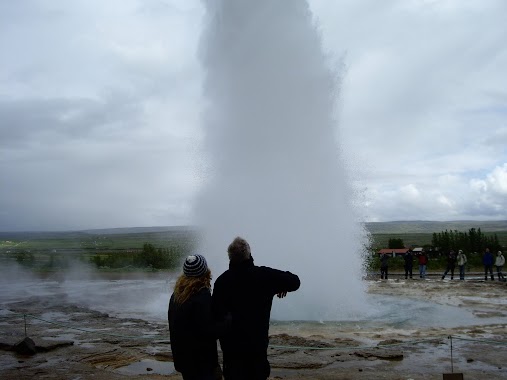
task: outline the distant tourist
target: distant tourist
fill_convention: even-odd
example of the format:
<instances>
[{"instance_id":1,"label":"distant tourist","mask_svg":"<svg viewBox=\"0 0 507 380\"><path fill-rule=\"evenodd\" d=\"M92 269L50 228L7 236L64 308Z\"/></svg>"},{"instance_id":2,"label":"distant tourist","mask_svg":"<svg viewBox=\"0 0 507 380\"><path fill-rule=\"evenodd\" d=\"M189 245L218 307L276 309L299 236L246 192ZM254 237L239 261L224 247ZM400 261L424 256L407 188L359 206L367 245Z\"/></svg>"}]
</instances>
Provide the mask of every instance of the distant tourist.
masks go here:
<instances>
[{"instance_id":1,"label":"distant tourist","mask_svg":"<svg viewBox=\"0 0 507 380\"><path fill-rule=\"evenodd\" d=\"M457 263L459 268L460 274L460 280L464 280L465 272L465 265L467 262L467 258L465 254L464 254L462 250L459 250L458 252L457 259Z\"/></svg>"},{"instance_id":2,"label":"distant tourist","mask_svg":"<svg viewBox=\"0 0 507 380\"><path fill-rule=\"evenodd\" d=\"M218 361L217 344L218 333L214 326L211 309L211 273L203 256L199 255L191 255L186 258L183 267L183 273L177 280L169 303L168 316L170 335L170 342L175 370L181 372L184 380L213 380L222 378L221 371Z\"/></svg>"},{"instance_id":3,"label":"distant tourist","mask_svg":"<svg viewBox=\"0 0 507 380\"><path fill-rule=\"evenodd\" d=\"M221 321L229 312L232 317L231 330L219 337L223 356L224 379L229 380L264 380L268 378L270 373L270 367L267 357L267 352L269 341L269 323L273 297L277 294L279 298L285 297L287 293L299 289L300 281L298 276L289 272L255 265L251 253L249 244L242 238L238 237L228 246L229 264L229 269L219 276L215 282L212 299L214 316L217 321Z\"/></svg>"},{"instance_id":4,"label":"distant tourist","mask_svg":"<svg viewBox=\"0 0 507 380\"><path fill-rule=\"evenodd\" d=\"M408 251L404 256L404 263L405 275L405 279L407 279L408 275L412 280L413 262L413 256L411 251Z\"/></svg>"},{"instance_id":5,"label":"distant tourist","mask_svg":"<svg viewBox=\"0 0 507 380\"><path fill-rule=\"evenodd\" d=\"M497 270L498 280L501 281L505 281L505 278L502 272L503 266L505 263L505 259L502 253L502 251L498 251L496 259L495 264Z\"/></svg>"},{"instance_id":6,"label":"distant tourist","mask_svg":"<svg viewBox=\"0 0 507 380\"><path fill-rule=\"evenodd\" d=\"M428 258L425 252L424 251L418 256L419 268L420 278L423 278L423 280L426 276L426 267L428 263Z\"/></svg>"},{"instance_id":7,"label":"distant tourist","mask_svg":"<svg viewBox=\"0 0 507 380\"><path fill-rule=\"evenodd\" d=\"M493 256L488 247L486 250L484 254L482 259L484 267L485 275L485 281L487 281L488 277L488 271L490 274L492 282L493 280L494 282L494 277L492 268L494 260Z\"/></svg>"},{"instance_id":8,"label":"distant tourist","mask_svg":"<svg viewBox=\"0 0 507 380\"><path fill-rule=\"evenodd\" d=\"M454 250L451 249L447 257L447 264L446 269L443 275L442 276L442 281L450 270L451 273L451 280L453 279L456 262L456 255L454 251Z\"/></svg>"},{"instance_id":9,"label":"distant tourist","mask_svg":"<svg viewBox=\"0 0 507 380\"><path fill-rule=\"evenodd\" d=\"M381 279L384 279L384 276L387 281L388 277L388 267L389 255L385 253L382 253L380 257L380 261ZM393 250L393 258L395 254Z\"/></svg>"}]
</instances>

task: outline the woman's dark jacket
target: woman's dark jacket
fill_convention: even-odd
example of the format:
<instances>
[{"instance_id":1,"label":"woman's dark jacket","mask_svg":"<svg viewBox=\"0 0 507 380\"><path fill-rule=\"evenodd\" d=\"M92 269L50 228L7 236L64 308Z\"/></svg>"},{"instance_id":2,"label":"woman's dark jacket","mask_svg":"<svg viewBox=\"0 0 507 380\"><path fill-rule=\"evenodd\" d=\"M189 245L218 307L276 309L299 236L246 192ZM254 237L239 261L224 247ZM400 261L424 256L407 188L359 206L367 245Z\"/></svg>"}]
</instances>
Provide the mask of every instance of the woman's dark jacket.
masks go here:
<instances>
[{"instance_id":1,"label":"woman's dark jacket","mask_svg":"<svg viewBox=\"0 0 507 380\"><path fill-rule=\"evenodd\" d=\"M238 264L230 263L228 270L218 277L214 285L213 294L213 313L216 321L220 321L229 316L232 317L232 323L226 334L220 336L220 342L224 357L224 370L228 363L236 360L243 361L247 359L252 362L267 362L268 332L273 296L277 293L295 291L300 287L300 281L297 275L263 266L259 267L254 265L253 258Z\"/></svg>"},{"instance_id":2,"label":"woman's dark jacket","mask_svg":"<svg viewBox=\"0 0 507 380\"><path fill-rule=\"evenodd\" d=\"M180 372L191 373L209 373L218 366L217 341L217 331L212 320L211 307L211 294L209 288L203 288L197 293L190 297L187 301L180 305L175 303L173 294L170 299L168 314L171 347L175 369Z\"/></svg>"},{"instance_id":3,"label":"woman's dark jacket","mask_svg":"<svg viewBox=\"0 0 507 380\"><path fill-rule=\"evenodd\" d=\"M451 251L448 256L447 259L447 263L448 267L455 267L457 259L457 258L456 254L452 251Z\"/></svg>"}]
</instances>

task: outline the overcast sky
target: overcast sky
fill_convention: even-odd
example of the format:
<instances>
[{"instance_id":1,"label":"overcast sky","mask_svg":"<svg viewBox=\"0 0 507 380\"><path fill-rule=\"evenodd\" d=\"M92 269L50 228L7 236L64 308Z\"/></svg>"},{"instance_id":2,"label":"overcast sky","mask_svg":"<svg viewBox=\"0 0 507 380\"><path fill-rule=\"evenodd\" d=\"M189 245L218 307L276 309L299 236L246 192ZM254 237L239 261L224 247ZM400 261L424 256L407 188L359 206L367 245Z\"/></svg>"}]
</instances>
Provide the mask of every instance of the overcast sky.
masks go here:
<instances>
[{"instance_id":1,"label":"overcast sky","mask_svg":"<svg viewBox=\"0 0 507 380\"><path fill-rule=\"evenodd\" d=\"M201 126L203 71L197 56L204 9L199 0L20 0L0 1L0 231L23 230L65 230L116 227L182 225L192 223L191 212L194 198L201 184L198 172L204 131ZM342 85L337 103L339 140L358 195L357 206L365 221L414 220L507 220L507 2L502 0L310 0L311 5L331 66L341 69Z\"/></svg>"}]
</instances>

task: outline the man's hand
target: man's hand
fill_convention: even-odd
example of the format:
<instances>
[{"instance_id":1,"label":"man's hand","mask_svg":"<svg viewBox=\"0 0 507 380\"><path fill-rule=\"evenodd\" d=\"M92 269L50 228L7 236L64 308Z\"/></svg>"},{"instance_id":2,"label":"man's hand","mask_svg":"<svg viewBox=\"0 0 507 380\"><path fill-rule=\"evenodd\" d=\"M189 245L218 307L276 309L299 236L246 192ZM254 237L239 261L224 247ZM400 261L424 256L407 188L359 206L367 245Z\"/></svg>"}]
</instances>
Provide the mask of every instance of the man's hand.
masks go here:
<instances>
[{"instance_id":1,"label":"man's hand","mask_svg":"<svg viewBox=\"0 0 507 380\"><path fill-rule=\"evenodd\" d=\"M287 295L287 291L283 291L285 292L281 292L277 294L278 299L279 298L283 298Z\"/></svg>"}]
</instances>

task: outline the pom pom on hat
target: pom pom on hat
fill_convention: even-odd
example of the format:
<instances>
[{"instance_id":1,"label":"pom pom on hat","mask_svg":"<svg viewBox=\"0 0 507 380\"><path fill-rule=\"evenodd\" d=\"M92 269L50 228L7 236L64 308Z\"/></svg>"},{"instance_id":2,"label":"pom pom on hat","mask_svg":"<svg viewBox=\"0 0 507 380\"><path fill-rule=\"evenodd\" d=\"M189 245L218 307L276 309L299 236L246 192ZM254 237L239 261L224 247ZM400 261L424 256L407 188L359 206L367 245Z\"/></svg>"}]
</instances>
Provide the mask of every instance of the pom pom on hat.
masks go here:
<instances>
[{"instance_id":1,"label":"pom pom on hat","mask_svg":"<svg viewBox=\"0 0 507 380\"><path fill-rule=\"evenodd\" d=\"M195 255L191 255L186 258L183 267L183 271L186 276L191 277L199 277L205 274L208 269L206 259L201 255L197 254Z\"/></svg>"}]
</instances>

